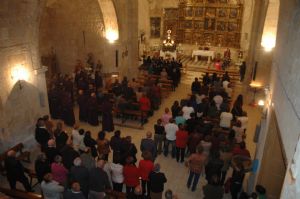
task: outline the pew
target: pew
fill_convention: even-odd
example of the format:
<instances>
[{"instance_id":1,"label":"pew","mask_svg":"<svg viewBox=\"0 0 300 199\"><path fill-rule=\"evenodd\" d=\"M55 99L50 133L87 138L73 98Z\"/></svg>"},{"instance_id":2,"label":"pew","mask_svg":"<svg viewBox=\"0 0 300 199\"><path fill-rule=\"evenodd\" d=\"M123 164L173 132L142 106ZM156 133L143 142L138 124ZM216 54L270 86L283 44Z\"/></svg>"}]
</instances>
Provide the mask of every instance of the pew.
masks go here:
<instances>
[{"instance_id":1,"label":"pew","mask_svg":"<svg viewBox=\"0 0 300 199\"><path fill-rule=\"evenodd\" d=\"M41 199L43 198L42 195L34 193L27 192L20 190L16 189L16 190L7 189L7 188L0 187L0 192L1 192L13 198L22 199Z\"/></svg>"}]
</instances>

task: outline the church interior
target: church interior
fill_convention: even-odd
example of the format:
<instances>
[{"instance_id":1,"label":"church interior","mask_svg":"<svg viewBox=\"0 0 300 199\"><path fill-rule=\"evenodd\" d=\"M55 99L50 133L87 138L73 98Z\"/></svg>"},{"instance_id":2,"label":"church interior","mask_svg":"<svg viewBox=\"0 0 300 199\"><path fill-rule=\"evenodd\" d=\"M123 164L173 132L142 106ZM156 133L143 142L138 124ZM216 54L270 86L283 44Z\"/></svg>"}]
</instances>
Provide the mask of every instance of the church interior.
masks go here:
<instances>
[{"instance_id":1,"label":"church interior","mask_svg":"<svg viewBox=\"0 0 300 199\"><path fill-rule=\"evenodd\" d=\"M215 199L221 198L244 199L252 198L289 199L300 198L300 95L300 66L299 52L300 42L300 0L84 0L0 0L0 188L0 198L91 199L113 198L146 199L194 199L198 198Z\"/></svg>"}]
</instances>

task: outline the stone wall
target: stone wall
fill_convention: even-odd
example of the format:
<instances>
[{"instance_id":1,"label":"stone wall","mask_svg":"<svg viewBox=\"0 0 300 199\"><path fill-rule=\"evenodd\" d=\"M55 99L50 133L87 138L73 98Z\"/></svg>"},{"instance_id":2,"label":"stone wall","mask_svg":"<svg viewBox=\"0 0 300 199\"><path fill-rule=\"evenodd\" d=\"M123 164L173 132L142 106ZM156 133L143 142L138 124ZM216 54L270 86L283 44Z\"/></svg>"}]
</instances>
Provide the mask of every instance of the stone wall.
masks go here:
<instances>
[{"instance_id":1,"label":"stone wall","mask_svg":"<svg viewBox=\"0 0 300 199\"><path fill-rule=\"evenodd\" d=\"M53 50L56 54L59 68L62 73L69 73L73 71L77 59L81 59L85 63L87 54L91 52L94 54L95 61L101 59L104 63L104 65L108 65L103 57L104 46L106 42L104 38L104 28L102 14L97 0L72 0L72 4L69 0L60 0L55 2L54 2L46 7L42 15L40 30L40 51L43 56L49 54Z\"/></svg>"},{"instance_id":2,"label":"stone wall","mask_svg":"<svg viewBox=\"0 0 300 199\"><path fill-rule=\"evenodd\" d=\"M0 78L1 79L0 90L0 152L18 142L23 142L27 146L33 143L33 139L35 123L38 117L48 113L48 106L44 75L41 71L38 47L39 22L40 14L45 3L45 0L25 0L21 1L17 0L2 0L0 3ZM17 75L22 75L25 81L18 82Z\"/></svg>"},{"instance_id":3,"label":"stone wall","mask_svg":"<svg viewBox=\"0 0 300 199\"><path fill-rule=\"evenodd\" d=\"M137 0L126 1L122 0L113 0L117 15L119 27L119 40L112 44L107 41L105 37L105 26L103 22L103 18L99 4L97 0L72 0L72 4L69 0L60 0L52 3L46 8L42 18L40 29L41 30L40 39L40 49L42 55L47 55L54 49L57 56L59 67L62 73L72 73L77 59L81 59L85 63L87 53L92 52L96 62L99 58L103 64L103 73L118 72L123 75L135 74L130 72L131 69L137 69L138 65L138 47ZM116 67L116 51L118 51L118 67ZM125 54L127 48L129 54Z\"/></svg>"},{"instance_id":4,"label":"stone wall","mask_svg":"<svg viewBox=\"0 0 300 199\"><path fill-rule=\"evenodd\" d=\"M274 106L280 130L285 152L288 160L288 165L285 182L283 188L281 198L300 198L299 181L300 176L298 175L296 180L291 177L290 169L300 133L300 91L299 87L300 83L300 77L299 79L300 70L299 66L300 62L299 55L300 37L299 33L300 27L300 8L299 1L293 0L290 1L280 0L280 11L276 49L274 55L272 78L271 86L273 95L272 101ZM300 165L297 165L296 170L300 171ZM300 157L295 157L298 161Z\"/></svg>"}]
</instances>

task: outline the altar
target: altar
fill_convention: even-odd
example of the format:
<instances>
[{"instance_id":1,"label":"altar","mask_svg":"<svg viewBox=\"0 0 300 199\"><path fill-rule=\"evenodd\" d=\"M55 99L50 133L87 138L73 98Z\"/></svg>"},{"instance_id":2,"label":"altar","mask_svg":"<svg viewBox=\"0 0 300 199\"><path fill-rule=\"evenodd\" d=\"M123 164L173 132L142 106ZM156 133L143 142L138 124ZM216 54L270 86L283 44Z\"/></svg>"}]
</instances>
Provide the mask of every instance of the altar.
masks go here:
<instances>
[{"instance_id":1,"label":"altar","mask_svg":"<svg viewBox=\"0 0 300 199\"><path fill-rule=\"evenodd\" d=\"M201 56L208 57L208 63L210 63L212 59L213 60L215 57L215 51L203 50L193 50L192 54L192 58L196 57L195 58L195 62L199 61L198 60L198 56Z\"/></svg>"},{"instance_id":2,"label":"altar","mask_svg":"<svg viewBox=\"0 0 300 199\"><path fill-rule=\"evenodd\" d=\"M163 57L163 59L170 59L174 58L176 61L177 57L177 51L166 51L160 50L160 57Z\"/></svg>"}]
</instances>

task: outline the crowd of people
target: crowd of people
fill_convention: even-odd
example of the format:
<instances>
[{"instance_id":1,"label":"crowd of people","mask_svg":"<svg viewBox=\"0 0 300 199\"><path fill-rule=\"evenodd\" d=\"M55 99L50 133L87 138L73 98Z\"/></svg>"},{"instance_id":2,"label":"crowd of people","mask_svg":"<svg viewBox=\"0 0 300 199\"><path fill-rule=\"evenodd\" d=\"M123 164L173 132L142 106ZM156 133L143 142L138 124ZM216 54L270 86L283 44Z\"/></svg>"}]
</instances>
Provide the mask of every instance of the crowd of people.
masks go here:
<instances>
[{"instance_id":1,"label":"crowd of people","mask_svg":"<svg viewBox=\"0 0 300 199\"><path fill-rule=\"evenodd\" d=\"M179 164L184 164L188 167L189 175L185 186L193 192L197 190L199 179L204 176L207 182L203 189L204 199L222 199L225 192L230 192L233 199L245 199L250 197L245 193L241 193L244 178L246 173L250 170L251 160L250 154L246 147L245 141L248 118L243 108L243 96L239 95L235 100L230 111L232 92L230 77L227 73L220 77L216 74L209 75L208 73L192 82L190 97L175 101L172 106L166 107L164 113L157 121L153 129L154 133L147 132L146 137L141 140L139 148L133 143L130 136L122 137L120 131L116 130L109 141L106 137L106 133L115 130L104 125L102 129L94 140L90 131L81 129L79 125L64 119L65 109L63 103L59 109L52 104L51 117L63 119L66 124L74 126L72 131L69 135L64 129L63 122L57 122L55 129L53 122L46 116L39 118L36 125L35 138L41 148L41 153L35 162L35 172L45 199L74 198L82 199L87 198L93 199L103 198L112 191L119 192L125 192L128 199L143 198L162 199L164 191L167 199L172 199L176 198L171 190L163 190L168 177L161 171L161 166L156 160L159 155L167 156L171 155ZM114 97L95 92L102 91L103 85L99 86L95 80L92 86L82 86L87 74L79 69L75 77L75 86L78 90L79 120L90 122L91 113L88 107L82 107L82 104L89 104L90 99L81 99L82 96L94 97L96 102L92 107L98 107L99 99L103 103L112 103L111 100L118 100L117 105L120 109L124 108L122 103L131 100L139 103L139 108L145 111L154 109L150 94L155 83L149 87L145 84L139 101L134 91L142 89L134 84L134 78L130 84L125 77L120 84L117 79L110 87ZM8 180L12 189L16 189L16 181L20 181L27 191L33 191L24 172L32 172L24 167L17 158L15 151L8 151L5 163ZM68 86L73 85L71 78L66 77L55 79L53 87L58 88L68 96L70 107L74 104L75 98ZM161 66L161 59L144 59L144 64L148 64L154 73L162 73L170 70L158 70ZM106 108L111 106L104 104L100 109L104 118ZM264 196L265 192L263 187L258 187L258 193ZM142 154L142 160L138 161L137 156L138 149ZM174 65L175 61L163 63L168 67ZM234 170L232 175L228 177L227 173L230 167ZM128 89L132 89L132 93L128 95ZM98 116L98 112L93 114Z\"/></svg>"},{"instance_id":2,"label":"crowd of people","mask_svg":"<svg viewBox=\"0 0 300 199\"><path fill-rule=\"evenodd\" d=\"M161 86L158 79L168 79L172 81L175 88L179 84L181 75L180 70L181 64L173 59L171 62L161 59L147 57L142 67L152 68L148 74L155 74L158 72L162 76L154 80L150 78L143 82L139 82L133 77L130 81L125 75L120 83L117 77L113 82L113 77L107 81L103 81L103 75L101 72L101 64L96 65L92 63L90 56L87 60L88 67L85 67L79 59L76 64L74 74L70 75L55 74L48 82L48 95L51 118L63 120L66 125L71 126L75 125L74 105L78 103L79 111L79 120L82 122L87 122L91 125L96 126L99 124L99 115L102 115L102 129L110 132L114 130L113 121L113 110L116 108L122 112L125 110L139 110L145 113L145 118L143 122L145 122L148 115L152 115L153 111L158 109L161 102L162 95Z\"/></svg>"}]
</instances>

